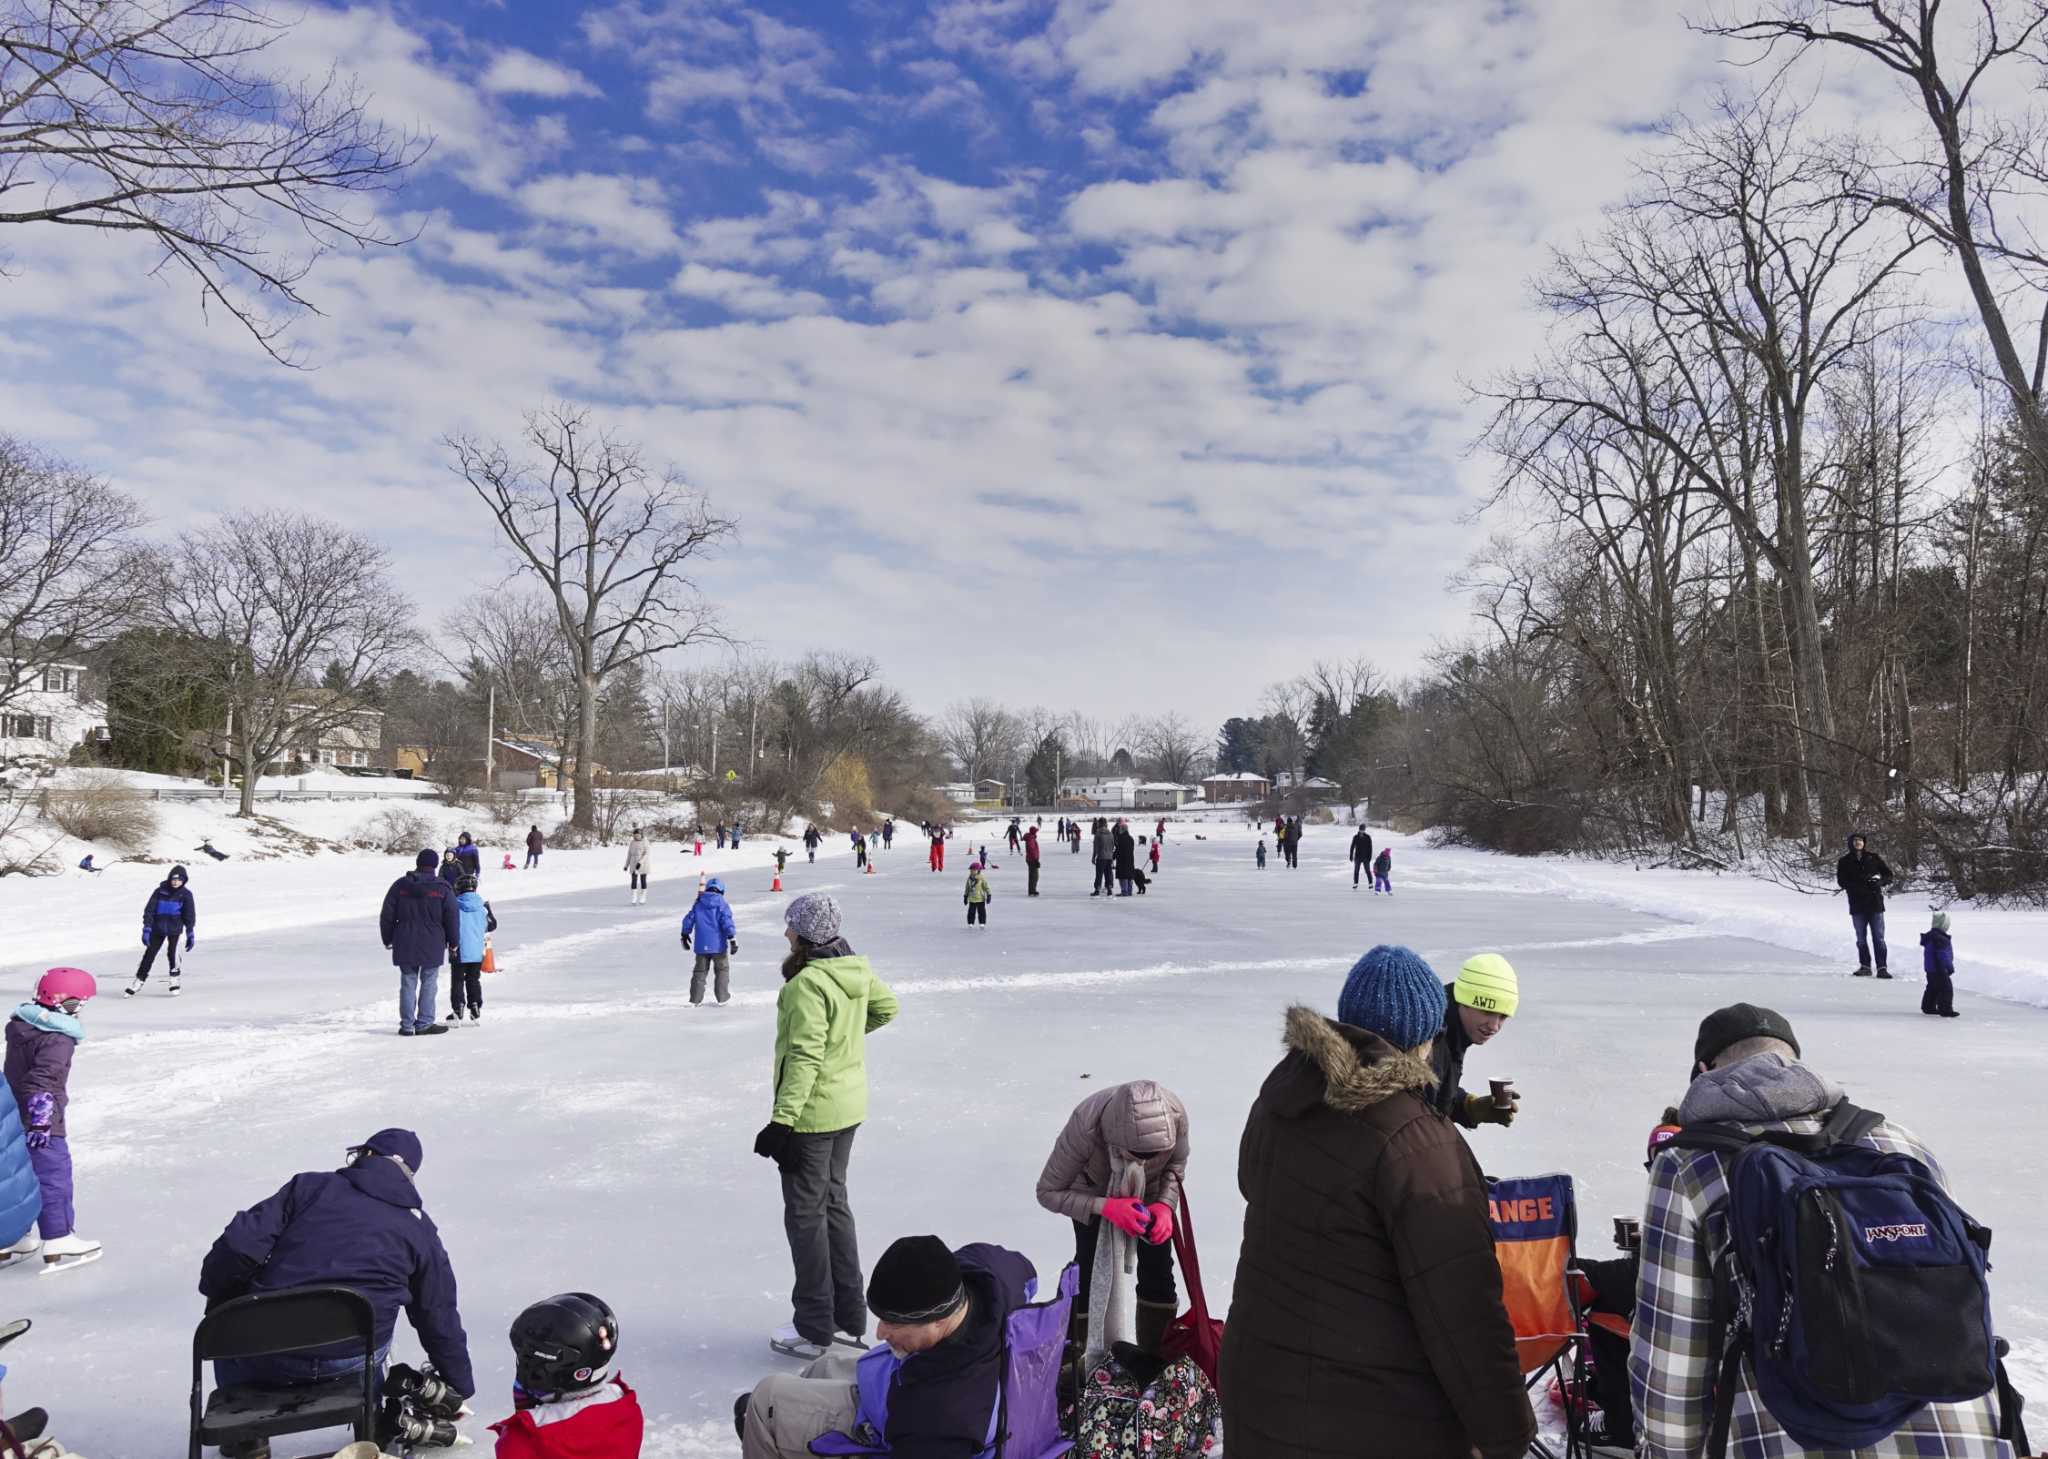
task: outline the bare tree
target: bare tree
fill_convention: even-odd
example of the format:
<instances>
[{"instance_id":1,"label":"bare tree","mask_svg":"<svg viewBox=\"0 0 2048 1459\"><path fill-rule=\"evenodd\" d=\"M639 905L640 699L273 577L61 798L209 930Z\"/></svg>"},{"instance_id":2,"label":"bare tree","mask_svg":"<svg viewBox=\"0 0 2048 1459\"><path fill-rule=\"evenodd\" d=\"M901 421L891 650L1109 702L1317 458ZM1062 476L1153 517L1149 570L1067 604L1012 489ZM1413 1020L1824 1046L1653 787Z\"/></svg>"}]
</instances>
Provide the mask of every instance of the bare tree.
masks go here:
<instances>
[{"instance_id":1,"label":"bare tree","mask_svg":"<svg viewBox=\"0 0 2048 1459\"><path fill-rule=\"evenodd\" d=\"M174 266L197 282L203 305L221 305L275 358L291 314L313 308L298 289L318 254L339 246L389 246L407 241L387 231L362 196L389 190L428 147L426 139L395 133L370 118L360 86L335 72L311 83L266 71L263 62L291 26L245 0L14 0L0 14L0 224L45 223L144 235L161 250L157 270ZM296 256L274 251L289 227L311 250ZM286 318L270 317L254 301L266 295L284 304Z\"/></svg>"},{"instance_id":2,"label":"bare tree","mask_svg":"<svg viewBox=\"0 0 2048 1459\"><path fill-rule=\"evenodd\" d=\"M281 754L311 752L320 735L361 715L373 682L397 666L416 644L411 605L391 582L384 551L369 539L317 518L271 512L230 515L212 530L182 536L176 549L159 557L148 589L164 626L211 644L215 652L193 657L231 715L212 740L213 754L239 761L243 777L238 815L251 816L258 775Z\"/></svg>"},{"instance_id":3,"label":"bare tree","mask_svg":"<svg viewBox=\"0 0 2048 1459\"><path fill-rule=\"evenodd\" d=\"M1020 723L1012 713L991 700L976 698L949 706L936 727L942 748L959 766L970 783L987 776L991 770L1007 766L1016 758L1021 741Z\"/></svg>"},{"instance_id":4,"label":"bare tree","mask_svg":"<svg viewBox=\"0 0 2048 1459\"><path fill-rule=\"evenodd\" d=\"M542 585L552 602L576 679L578 718L573 824L593 828L598 701L607 677L627 665L697 643L723 640L714 613L701 599L691 575L699 561L736 532L736 523L713 514L705 494L687 485L673 466L656 475L644 464L638 448L594 427L583 410L559 406L528 416L524 442L535 456L518 461L502 446L454 436L445 441L455 469L485 503L519 563Z\"/></svg>"},{"instance_id":5,"label":"bare tree","mask_svg":"<svg viewBox=\"0 0 2048 1459\"><path fill-rule=\"evenodd\" d=\"M2043 407L2044 371L2048 371L2048 310L2034 324L2008 315L2048 283L2048 251L2029 226L2048 167L2041 154L2039 116L2000 118L1977 94L1998 88L2011 64L2040 67L2040 41L2048 25L2048 9L2036 0L1980 0L1963 10L1975 20L1942 17L1940 0L1750 0L1706 28L1712 35L1852 56L1893 73L1928 123L1928 150L1918 157L1848 158L1852 184L1868 203L1898 212L1942 243L1962 271L2016 419L2035 460L2048 467L2048 410ZM1945 58L1941 43L1963 24L1975 31L1960 61Z\"/></svg>"},{"instance_id":6,"label":"bare tree","mask_svg":"<svg viewBox=\"0 0 2048 1459\"><path fill-rule=\"evenodd\" d=\"M101 480L13 438L0 436L0 708L25 690L40 687L45 670L108 638L132 619L135 601L133 575L123 566L132 551L126 538L144 519L138 505Z\"/></svg>"},{"instance_id":7,"label":"bare tree","mask_svg":"<svg viewBox=\"0 0 2048 1459\"><path fill-rule=\"evenodd\" d=\"M1137 750L1143 762L1159 780L1180 784L1191 783L1199 771L1206 749L1205 739L1178 713L1169 713L1145 721L1140 725L1136 737Z\"/></svg>"}]
</instances>

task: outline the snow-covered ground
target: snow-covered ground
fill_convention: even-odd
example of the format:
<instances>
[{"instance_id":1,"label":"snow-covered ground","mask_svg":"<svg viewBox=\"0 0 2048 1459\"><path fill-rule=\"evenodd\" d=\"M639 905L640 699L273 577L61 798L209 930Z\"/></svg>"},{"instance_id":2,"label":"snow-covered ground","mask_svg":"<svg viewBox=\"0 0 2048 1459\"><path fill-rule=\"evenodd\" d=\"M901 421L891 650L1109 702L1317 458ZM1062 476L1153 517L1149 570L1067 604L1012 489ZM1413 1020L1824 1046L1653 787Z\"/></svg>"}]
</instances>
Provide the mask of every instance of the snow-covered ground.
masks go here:
<instances>
[{"instance_id":1,"label":"snow-covered ground","mask_svg":"<svg viewBox=\"0 0 2048 1459\"><path fill-rule=\"evenodd\" d=\"M8 1405L46 1404L67 1441L95 1459L155 1459L181 1452L198 1261L230 1215L301 1170L336 1166L345 1146L387 1123L416 1127L426 1144L421 1188L455 1259L486 1420L509 1411L508 1322L524 1304L561 1289L595 1290L621 1311L624 1371L644 1398L651 1456L733 1455L730 1397L776 1366L764 1335L787 1317L789 1269L773 1169L750 1152L768 1105L780 909L789 893L829 887L846 903L847 935L902 996L903 1016L869 1043L874 1108L855 1150L852 1189L869 1261L896 1235L926 1231L1017 1246L1051 1274L1071 1253L1070 1227L1035 1206L1033 1182L1069 1107L1105 1081L1154 1076L1181 1092L1194 1122L1190 1184L1213 1301L1227 1304L1242 1222L1233 1169L1244 1113L1276 1057L1282 1010L1297 999L1330 1009L1347 967L1373 941L1407 941L1449 974L1471 950L1501 949L1521 971L1523 1008L1501 1039L1472 1056L1467 1078L1514 1077L1526 1100L1521 1121L1472 1136L1480 1160L1498 1174L1567 1169L1577 1177L1585 1251L1606 1255L1608 1216L1639 1211L1644 1134L1681 1090L1698 1017L1736 998L1770 1003L1792 1018L1813 1063L1932 1143L1971 1212L1997 1230L1997 1317L2035 1391L2048 1390L2048 1265L2035 1232L2048 1112L2040 1009L1980 995L1969 918L1958 915L1961 1020L1923 1019L1907 907L1899 907L1899 981L1848 979L1845 916L1831 938L1754 890L1711 904L1707 882L1437 849L1396 837L1396 899L1350 890L1343 829L1311 828L1299 870L1252 870L1251 837L1237 828L1184 826L1169 837L1165 868L1146 899L1090 900L1086 857L1050 852L1040 901L1022 897L1022 865L1001 854L989 927L968 930L959 904L962 837L943 877L928 873L914 834L863 878L836 847L814 867L797 857L779 897L761 864L728 870L741 937L732 1007L690 1010L675 923L695 886L695 860L661 847L649 905L628 906L615 852L548 857L545 870L487 875L506 972L487 981L485 1025L428 1041L395 1039L395 979L368 923L395 860L362 872L322 858L313 885L265 886L263 865L197 866L203 933L184 999L104 997L91 1008L71 1087L81 1230L109 1243L107 1260L55 1279L10 1274L12 1303L37 1329L9 1350ZM127 970L142 888L82 879L70 926L112 994ZM0 885L8 980L22 990L63 942L46 929L26 956L10 928L47 885ZM255 908L245 935L218 924L239 902ZM403 1324L393 1358L418 1355Z\"/></svg>"}]
</instances>

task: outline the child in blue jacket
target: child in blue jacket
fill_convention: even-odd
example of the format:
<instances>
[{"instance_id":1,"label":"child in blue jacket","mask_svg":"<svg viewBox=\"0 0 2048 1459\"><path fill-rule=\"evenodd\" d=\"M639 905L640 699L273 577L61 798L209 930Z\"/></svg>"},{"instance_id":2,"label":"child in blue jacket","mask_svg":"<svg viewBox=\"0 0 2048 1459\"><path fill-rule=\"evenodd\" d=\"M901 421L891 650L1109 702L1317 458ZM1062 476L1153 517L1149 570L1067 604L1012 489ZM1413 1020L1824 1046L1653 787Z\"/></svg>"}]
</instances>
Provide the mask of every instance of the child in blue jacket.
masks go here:
<instances>
[{"instance_id":1,"label":"child in blue jacket","mask_svg":"<svg viewBox=\"0 0 2048 1459\"><path fill-rule=\"evenodd\" d=\"M1922 1014L1952 1018L1960 1016L1953 1007L1953 947L1949 932L1950 918L1946 912L1933 913L1931 929L1922 934L1920 940L1923 951L1923 968L1927 984L1921 1003Z\"/></svg>"},{"instance_id":2,"label":"child in blue jacket","mask_svg":"<svg viewBox=\"0 0 2048 1459\"><path fill-rule=\"evenodd\" d=\"M691 1007L702 1006L707 976L715 973L715 992L718 1005L723 1006L730 1001L730 956L737 952L736 926L728 903L722 878L711 877L682 919L681 944L686 953L695 950L690 990Z\"/></svg>"},{"instance_id":3,"label":"child in blue jacket","mask_svg":"<svg viewBox=\"0 0 2048 1459\"><path fill-rule=\"evenodd\" d=\"M496 930L497 924L489 904L479 895L477 876L466 872L459 881L456 902L459 941L450 951L452 1000L451 1026L461 1026L466 1005L471 1026L481 1022L481 970L487 934Z\"/></svg>"},{"instance_id":4,"label":"child in blue jacket","mask_svg":"<svg viewBox=\"0 0 2048 1459\"><path fill-rule=\"evenodd\" d=\"M142 916L141 941L144 951L133 979L124 991L127 996L136 996L146 983L159 949L165 951L169 969L169 992L176 996L181 990L181 966L178 945L181 934L186 952L193 950L196 923L196 903L189 886L189 875L184 865L176 865L146 900Z\"/></svg>"}]
</instances>

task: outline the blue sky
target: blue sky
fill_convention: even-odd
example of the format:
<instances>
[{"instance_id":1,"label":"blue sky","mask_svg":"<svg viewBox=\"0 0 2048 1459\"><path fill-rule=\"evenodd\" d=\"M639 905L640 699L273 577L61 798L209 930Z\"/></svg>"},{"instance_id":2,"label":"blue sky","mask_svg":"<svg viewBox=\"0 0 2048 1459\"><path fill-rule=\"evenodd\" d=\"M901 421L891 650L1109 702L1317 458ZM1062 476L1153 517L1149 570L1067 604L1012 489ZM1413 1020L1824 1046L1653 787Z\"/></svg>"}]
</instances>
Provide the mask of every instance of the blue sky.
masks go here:
<instances>
[{"instance_id":1,"label":"blue sky","mask_svg":"<svg viewBox=\"0 0 2048 1459\"><path fill-rule=\"evenodd\" d=\"M292 332L305 372L274 366L174 278L147 279L131 243L40 234L11 241L0 402L13 430L89 463L146 499L166 533L236 506L290 504L350 520L387 542L404 584L433 618L458 594L501 590L501 557L437 442L450 431L510 436L525 409L575 399L682 470L743 524L741 544L705 578L734 632L770 652L863 648L927 710L975 693L1117 716L1177 708L1210 723L1316 658L1366 653L1399 675L1463 618L1444 582L1491 528L1468 517L1488 478L1465 385L1529 356L1539 335L1523 284L1625 188L1643 129L1726 77L1670 7L1633 0L1285 0L943 0L930 4L420 2L305 6L278 59L313 74L334 62L361 77L381 118L435 135L427 163L379 209L419 239L401 250L321 259L306 291L323 312Z\"/></svg>"}]
</instances>

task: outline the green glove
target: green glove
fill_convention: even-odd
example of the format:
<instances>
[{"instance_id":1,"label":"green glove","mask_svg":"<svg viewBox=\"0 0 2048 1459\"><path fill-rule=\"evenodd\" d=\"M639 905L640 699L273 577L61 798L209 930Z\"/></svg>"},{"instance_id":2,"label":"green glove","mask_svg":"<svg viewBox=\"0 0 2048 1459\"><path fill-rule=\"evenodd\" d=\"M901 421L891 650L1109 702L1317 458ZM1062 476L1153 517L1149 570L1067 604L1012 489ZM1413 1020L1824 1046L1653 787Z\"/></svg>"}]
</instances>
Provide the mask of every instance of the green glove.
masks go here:
<instances>
[{"instance_id":1,"label":"green glove","mask_svg":"<svg viewBox=\"0 0 2048 1459\"><path fill-rule=\"evenodd\" d=\"M1467 1119L1476 1125L1490 1123L1508 1126L1512 1124L1518 1110L1518 1101L1511 1099L1497 1103L1491 1095L1473 1095L1467 1094L1463 1112Z\"/></svg>"}]
</instances>

